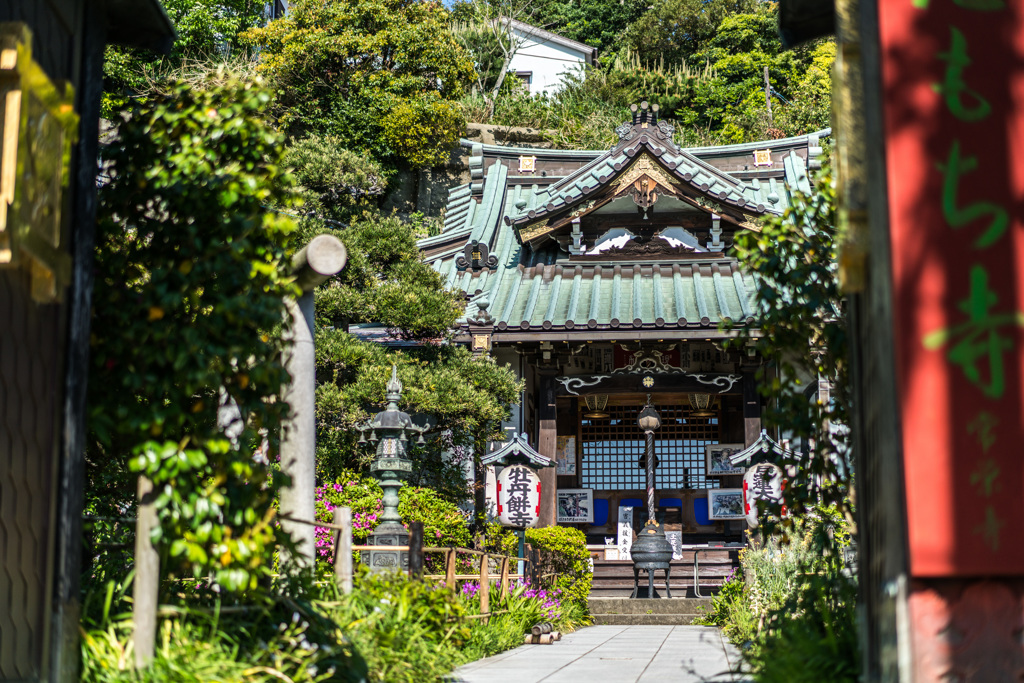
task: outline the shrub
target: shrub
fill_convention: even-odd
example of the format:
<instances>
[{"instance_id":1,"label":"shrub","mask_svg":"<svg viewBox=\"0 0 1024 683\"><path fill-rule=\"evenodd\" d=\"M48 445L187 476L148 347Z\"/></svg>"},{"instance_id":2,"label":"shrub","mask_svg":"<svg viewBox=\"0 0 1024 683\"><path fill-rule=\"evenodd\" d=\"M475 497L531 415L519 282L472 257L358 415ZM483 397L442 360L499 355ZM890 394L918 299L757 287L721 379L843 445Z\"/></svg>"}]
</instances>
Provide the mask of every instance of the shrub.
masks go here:
<instances>
[{"instance_id":1,"label":"shrub","mask_svg":"<svg viewBox=\"0 0 1024 683\"><path fill-rule=\"evenodd\" d=\"M768 539L761 547L745 549L741 555L742 575L728 580L698 623L720 626L733 643L741 645L744 662L758 682L790 681L852 683L859 675L856 618L856 580L845 572L842 549L850 543L849 527L834 507L819 506L802 519L790 521L789 533Z\"/></svg>"},{"instance_id":2,"label":"shrub","mask_svg":"<svg viewBox=\"0 0 1024 683\"><path fill-rule=\"evenodd\" d=\"M353 592L347 596L338 595L332 583L325 587L322 607L326 613L348 637L367 663L369 681L418 683L427 680L439 680L455 666L464 661L460 651L471 635L472 623L463 619L466 613L464 605L453 592L431 583L410 580L402 574L371 574L362 569L356 577Z\"/></svg>"},{"instance_id":3,"label":"shrub","mask_svg":"<svg viewBox=\"0 0 1024 683\"><path fill-rule=\"evenodd\" d=\"M736 644L745 645L751 643L757 629L757 617L751 608L742 571L738 571L726 578L720 591L714 595L710 607L695 620L695 624L721 627L723 634Z\"/></svg>"},{"instance_id":4,"label":"shrub","mask_svg":"<svg viewBox=\"0 0 1024 683\"><path fill-rule=\"evenodd\" d=\"M859 656L856 608L857 590L855 581L841 574L824 573L804 575L782 605L769 614L759 646L750 650L747 656L759 683L816 683L822 681L833 683L853 683L859 680Z\"/></svg>"},{"instance_id":5,"label":"shrub","mask_svg":"<svg viewBox=\"0 0 1024 683\"><path fill-rule=\"evenodd\" d=\"M424 546L446 546L467 547L472 543L466 517L457 505L445 499L431 488L406 486L399 490L399 511L405 524L416 521L424 523Z\"/></svg>"},{"instance_id":6,"label":"shrub","mask_svg":"<svg viewBox=\"0 0 1024 683\"><path fill-rule=\"evenodd\" d=\"M540 551L540 563L539 574L556 574L554 580L549 585L553 588L560 590L564 600L582 606L586 605L592 582L592 568L589 554L586 548L586 537L580 530L568 527L553 526L526 530L526 539L529 544Z\"/></svg>"},{"instance_id":7,"label":"shrub","mask_svg":"<svg viewBox=\"0 0 1024 683\"><path fill-rule=\"evenodd\" d=\"M91 593L85 599L82 642L83 680L111 683L115 681L193 682L201 680L266 683L287 680L297 683L363 681L411 682L444 680L455 666L520 645L525 631L539 621L553 619L556 629L568 632L588 622L582 608L552 600L551 591L535 591L524 585L516 586L506 598L492 590L490 606L494 615L487 621L465 618L480 611L474 585L457 593L435 583L411 580L400 574L370 574L362 567L354 578L354 592L344 596L331 580L311 586L303 597L286 597L269 593L263 603L221 612L219 601L191 588L184 589L195 604L197 597L213 607L178 607L159 624L156 656L151 667L141 673L133 670L131 617L126 595L130 585L110 583L105 594Z\"/></svg>"},{"instance_id":8,"label":"shrub","mask_svg":"<svg viewBox=\"0 0 1024 683\"><path fill-rule=\"evenodd\" d=\"M490 618L487 623L473 629L464 649L468 661L492 655L521 644L523 636L534 624L543 621L551 621L556 630L567 632L588 624L589 620L585 608L563 599L557 589L550 590L533 587L526 581L518 581L512 589L508 597L503 599L493 593L490 604L492 612L507 611ZM479 613L479 599L475 596L480 586L476 583L466 582L459 593L468 613Z\"/></svg>"},{"instance_id":9,"label":"shrub","mask_svg":"<svg viewBox=\"0 0 1024 683\"><path fill-rule=\"evenodd\" d=\"M420 99L402 100L389 111L383 121L383 135L391 148L415 167L425 167L441 165L447 161L465 126L465 120L457 103L444 100L432 93Z\"/></svg>"},{"instance_id":10,"label":"shrub","mask_svg":"<svg viewBox=\"0 0 1024 683\"><path fill-rule=\"evenodd\" d=\"M362 476L349 470L342 470L335 482L322 485L315 489L316 503L315 501L316 521L333 523L333 512L336 507L349 507L352 511L353 541L358 544L364 543L377 523L377 519L382 512L382 489L375 479ZM325 527L316 527L316 544L318 557L327 561L333 561L332 531Z\"/></svg>"},{"instance_id":11,"label":"shrub","mask_svg":"<svg viewBox=\"0 0 1024 683\"><path fill-rule=\"evenodd\" d=\"M120 123L115 141L101 153L111 177L99 192L96 244L96 279L89 390L88 509L101 515L122 516L134 507L137 480L129 470L147 475L156 485L160 527L153 533L166 571L212 576L227 590L253 588L270 569L265 560L278 539L268 521L273 496L266 483L270 474L266 460L252 457L268 433L272 458L281 421L289 408L278 396L288 374L282 364L282 299L297 292L288 275L287 235L296 227L291 219L266 210L268 203L288 207L292 181L280 163L282 137L262 121L272 96L261 84L225 74L201 85L169 84L164 93ZM221 409L232 405L237 413L225 437Z\"/></svg>"},{"instance_id":12,"label":"shrub","mask_svg":"<svg viewBox=\"0 0 1024 683\"><path fill-rule=\"evenodd\" d=\"M196 683L200 681L222 681L226 683L278 683L283 680L306 683L328 680L339 683L365 681L368 673L364 659L356 653L349 636L319 610L291 598L269 595L257 605L231 605L232 609L223 609L219 596L211 598L191 588L178 586L175 593L187 592L190 606L161 606L161 618L158 624L154 659L149 667L141 671L134 670L134 625L126 596L132 583L130 578L120 582L110 581L103 592L93 591L85 596L81 630L82 680L94 683Z\"/></svg>"},{"instance_id":13,"label":"shrub","mask_svg":"<svg viewBox=\"0 0 1024 683\"><path fill-rule=\"evenodd\" d=\"M352 509L354 543L365 543L378 521L383 510L381 486L374 478L360 475L345 469L335 481L316 488L316 517L318 521L332 523L334 508L346 505ZM424 545L468 547L471 540L465 517L456 505L429 488L404 486L399 491L399 511L404 524L417 520L424 523ZM325 527L316 527L317 557L328 562L333 562L332 531Z\"/></svg>"}]
</instances>

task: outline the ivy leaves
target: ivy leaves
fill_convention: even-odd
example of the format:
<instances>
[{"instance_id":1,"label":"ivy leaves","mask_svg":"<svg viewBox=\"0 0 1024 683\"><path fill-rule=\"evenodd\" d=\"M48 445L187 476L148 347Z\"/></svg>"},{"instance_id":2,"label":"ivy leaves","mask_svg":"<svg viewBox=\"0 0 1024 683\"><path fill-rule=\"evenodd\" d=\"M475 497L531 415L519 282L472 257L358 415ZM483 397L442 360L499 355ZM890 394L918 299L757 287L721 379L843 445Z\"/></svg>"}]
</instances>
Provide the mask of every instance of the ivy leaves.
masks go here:
<instances>
[{"instance_id":1,"label":"ivy leaves","mask_svg":"<svg viewBox=\"0 0 1024 683\"><path fill-rule=\"evenodd\" d=\"M111 180L101 188L97 240L89 414L93 443L89 453L90 473L97 505L127 506L135 495L129 470L149 476L159 493L160 527L157 533L173 571L212 572L227 590L250 588L267 569L275 533L268 523L272 499L268 468L252 459L263 440L261 429L274 440L287 407L278 397L287 375L281 361L282 299L297 292L287 274L287 237L296 227L291 219L265 210L266 204L289 205L293 182L280 164L281 137L261 122L271 97L260 85L218 74L218 85L200 89L180 84L169 86L167 96L135 111L120 124L116 141L101 153ZM222 422L226 413L235 417L230 441Z\"/></svg>"}]
</instances>

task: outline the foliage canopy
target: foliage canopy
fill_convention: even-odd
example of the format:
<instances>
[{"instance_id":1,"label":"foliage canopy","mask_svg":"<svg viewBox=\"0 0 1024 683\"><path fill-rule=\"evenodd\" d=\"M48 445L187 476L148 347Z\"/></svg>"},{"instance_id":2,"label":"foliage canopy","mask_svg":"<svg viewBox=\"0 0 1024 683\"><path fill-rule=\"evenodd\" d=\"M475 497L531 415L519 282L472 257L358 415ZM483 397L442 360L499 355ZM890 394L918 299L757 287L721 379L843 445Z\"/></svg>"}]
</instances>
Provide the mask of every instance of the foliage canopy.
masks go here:
<instances>
[{"instance_id":1,"label":"foliage canopy","mask_svg":"<svg viewBox=\"0 0 1024 683\"><path fill-rule=\"evenodd\" d=\"M314 133L336 135L346 149L368 153L378 160L403 160L414 166L432 166L446 161L465 124L456 102L475 75L472 60L450 31L448 11L439 3L408 0L295 0L285 17L246 32L246 37L261 53L260 69L278 89L276 115L278 126L294 137Z\"/></svg>"},{"instance_id":2,"label":"foliage canopy","mask_svg":"<svg viewBox=\"0 0 1024 683\"><path fill-rule=\"evenodd\" d=\"M162 79L166 74L192 62L211 62L229 59L243 51L238 38L239 33L264 22L264 3L253 0L162 0L162 5L175 28L176 38L170 54L166 56L114 46L107 46L104 63L103 114L110 117L119 109L130 108L132 100L151 89L154 81Z\"/></svg>"}]
</instances>

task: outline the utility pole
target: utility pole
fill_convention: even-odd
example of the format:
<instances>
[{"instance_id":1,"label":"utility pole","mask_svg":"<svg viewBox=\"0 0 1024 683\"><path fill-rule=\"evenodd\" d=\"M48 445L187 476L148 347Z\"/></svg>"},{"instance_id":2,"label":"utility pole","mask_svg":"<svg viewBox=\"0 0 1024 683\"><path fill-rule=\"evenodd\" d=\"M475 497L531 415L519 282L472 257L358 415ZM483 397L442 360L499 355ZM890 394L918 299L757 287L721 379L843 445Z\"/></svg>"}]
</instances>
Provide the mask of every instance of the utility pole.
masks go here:
<instances>
[{"instance_id":1,"label":"utility pole","mask_svg":"<svg viewBox=\"0 0 1024 683\"><path fill-rule=\"evenodd\" d=\"M769 127L773 127L773 119L771 103L771 89L769 77L769 69L767 65L764 68L764 72L765 93L767 114L768 116Z\"/></svg>"}]
</instances>

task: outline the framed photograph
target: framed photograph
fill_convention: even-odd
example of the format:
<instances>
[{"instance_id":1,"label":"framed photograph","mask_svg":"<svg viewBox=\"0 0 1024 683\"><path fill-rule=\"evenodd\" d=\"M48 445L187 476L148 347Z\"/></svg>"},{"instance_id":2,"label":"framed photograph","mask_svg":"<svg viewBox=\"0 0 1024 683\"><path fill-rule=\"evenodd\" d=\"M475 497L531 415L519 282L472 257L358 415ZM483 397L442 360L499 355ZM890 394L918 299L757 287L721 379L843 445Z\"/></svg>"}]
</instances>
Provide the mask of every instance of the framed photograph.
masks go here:
<instances>
[{"instance_id":1,"label":"framed photograph","mask_svg":"<svg viewBox=\"0 0 1024 683\"><path fill-rule=\"evenodd\" d=\"M745 468L741 466L735 468L730 461L730 457L744 448L743 444L715 444L706 446L706 476L716 476L742 474L745 472Z\"/></svg>"},{"instance_id":2,"label":"framed photograph","mask_svg":"<svg viewBox=\"0 0 1024 683\"><path fill-rule=\"evenodd\" d=\"M558 489L557 494L557 523L594 523L593 489Z\"/></svg>"},{"instance_id":3,"label":"framed photograph","mask_svg":"<svg viewBox=\"0 0 1024 683\"><path fill-rule=\"evenodd\" d=\"M742 489L708 489L708 502L709 518L713 520L745 519Z\"/></svg>"}]
</instances>

